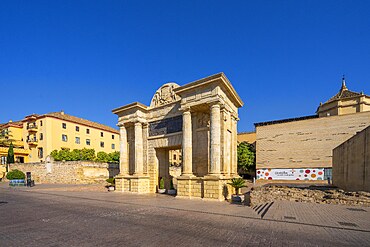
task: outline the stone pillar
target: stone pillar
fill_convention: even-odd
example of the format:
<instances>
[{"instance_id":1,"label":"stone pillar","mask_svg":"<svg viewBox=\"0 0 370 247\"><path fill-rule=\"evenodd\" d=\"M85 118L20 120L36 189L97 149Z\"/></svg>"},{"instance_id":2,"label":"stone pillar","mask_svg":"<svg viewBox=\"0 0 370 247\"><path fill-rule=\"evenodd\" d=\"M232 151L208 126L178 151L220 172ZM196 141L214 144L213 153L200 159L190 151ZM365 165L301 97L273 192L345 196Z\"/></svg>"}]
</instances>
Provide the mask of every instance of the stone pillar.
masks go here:
<instances>
[{"instance_id":1,"label":"stone pillar","mask_svg":"<svg viewBox=\"0 0 370 247\"><path fill-rule=\"evenodd\" d=\"M220 117L220 106L219 104L215 104L211 106L210 123L210 165L209 174L212 175L219 175L220 173L220 168L221 158L220 151L221 151L220 147L221 135L220 130L221 132Z\"/></svg>"},{"instance_id":2,"label":"stone pillar","mask_svg":"<svg viewBox=\"0 0 370 247\"><path fill-rule=\"evenodd\" d=\"M183 169L182 175L189 176L193 174L192 169L192 126L191 113L189 109L183 112L183 124L182 131L183 129L182 149L183 153L182 157L182 161Z\"/></svg>"},{"instance_id":3,"label":"stone pillar","mask_svg":"<svg viewBox=\"0 0 370 247\"><path fill-rule=\"evenodd\" d=\"M237 175L237 118L234 116L232 116L231 119L232 141L232 151L230 168L231 168L230 174L233 175Z\"/></svg>"},{"instance_id":4,"label":"stone pillar","mask_svg":"<svg viewBox=\"0 0 370 247\"><path fill-rule=\"evenodd\" d=\"M136 122L134 127L135 139L135 175L143 175L143 135L142 133L143 131L141 122Z\"/></svg>"},{"instance_id":5,"label":"stone pillar","mask_svg":"<svg viewBox=\"0 0 370 247\"><path fill-rule=\"evenodd\" d=\"M128 151L127 144L127 131L125 126L121 124L120 129L120 168L119 166L120 171L120 175L128 175L129 173Z\"/></svg>"},{"instance_id":6,"label":"stone pillar","mask_svg":"<svg viewBox=\"0 0 370 247\"><path fill-rule=\"evenodd\" d=\"M232 137L231 128L230 113L226 109L222 109L221 112L222 117L221 126L222 131L221 138L221 146L222 154L221 165L222 163L221 173L225 175L229 175L230 173L231 155Z\"/></svg>"}]
</instances>

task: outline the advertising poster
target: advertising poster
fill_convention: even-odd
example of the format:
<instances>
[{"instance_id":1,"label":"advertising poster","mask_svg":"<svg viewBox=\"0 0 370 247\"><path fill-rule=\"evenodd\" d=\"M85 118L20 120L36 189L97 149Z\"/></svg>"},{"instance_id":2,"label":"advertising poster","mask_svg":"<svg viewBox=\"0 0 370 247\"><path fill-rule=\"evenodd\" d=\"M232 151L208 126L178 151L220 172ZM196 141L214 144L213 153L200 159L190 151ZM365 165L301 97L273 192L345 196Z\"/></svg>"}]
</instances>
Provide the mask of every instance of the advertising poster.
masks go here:
<instances>
[{"instance_id":1,"label":"advertising poster","mask_svg":"<svg viewBox=\"0 0 370 247\"><path fill-rule=\"evenodd\" d=\"M257 169L256 173L257 179L276 180L323 180L324 178L324 168L308 168L286 169L274 169L266 168L264 169Z\"/></svg>"}]
</instances>

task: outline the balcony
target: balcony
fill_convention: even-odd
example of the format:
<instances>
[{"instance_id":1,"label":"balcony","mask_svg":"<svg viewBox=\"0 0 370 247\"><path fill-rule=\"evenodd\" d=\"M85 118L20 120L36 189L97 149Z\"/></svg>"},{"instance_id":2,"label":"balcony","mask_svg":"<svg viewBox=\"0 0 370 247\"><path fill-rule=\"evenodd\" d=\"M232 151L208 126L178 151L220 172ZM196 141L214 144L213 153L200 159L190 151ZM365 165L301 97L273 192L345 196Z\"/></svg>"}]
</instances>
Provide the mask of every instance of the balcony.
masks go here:
<instances>
[{"instance_id":1,"label":"balcony","mask_svg":"<svg viewBox=\"0 0 370 247\"><path fill-rule=\"evenodd\" d=\"M29 138L25 141L29 144L27 145L37 145L38 143L38 141L36 137L31 137L33 138Z\"/></svg>"},{"instance_id":2,"label":"balcony","mask_svg":"<svg viewBox=\"0 0 370 247\"><path fill-rule=\"evenodd\" d=\"M27 130L30 132L36 132L38 128L36 124L34 123L30 124L27 125Z\"/></svg>"}]
</instances>

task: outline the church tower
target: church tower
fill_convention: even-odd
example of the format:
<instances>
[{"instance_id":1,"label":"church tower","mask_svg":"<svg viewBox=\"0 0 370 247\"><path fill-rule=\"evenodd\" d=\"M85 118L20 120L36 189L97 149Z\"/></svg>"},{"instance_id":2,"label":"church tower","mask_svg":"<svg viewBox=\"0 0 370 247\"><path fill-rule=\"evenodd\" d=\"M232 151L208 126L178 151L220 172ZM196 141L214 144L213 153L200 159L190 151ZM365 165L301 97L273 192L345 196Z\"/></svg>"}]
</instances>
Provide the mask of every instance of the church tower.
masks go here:
<instances>
[{"instance_id":1,"label":"church tower","mask_svg":"<svg viewBox=\"0 0 370 247\"><path fill-rule=\"evenodd\" d=\"M362 92L361 93L355 92L349 90L346 85L345 79L343 76L342 81L342 85L338 93L331 98L323 104L321 103L316 112L320 117L324 117L329 116L350 114L359 112L370 111L370 96L366 95Z\"/></svg>"}]
</instances>

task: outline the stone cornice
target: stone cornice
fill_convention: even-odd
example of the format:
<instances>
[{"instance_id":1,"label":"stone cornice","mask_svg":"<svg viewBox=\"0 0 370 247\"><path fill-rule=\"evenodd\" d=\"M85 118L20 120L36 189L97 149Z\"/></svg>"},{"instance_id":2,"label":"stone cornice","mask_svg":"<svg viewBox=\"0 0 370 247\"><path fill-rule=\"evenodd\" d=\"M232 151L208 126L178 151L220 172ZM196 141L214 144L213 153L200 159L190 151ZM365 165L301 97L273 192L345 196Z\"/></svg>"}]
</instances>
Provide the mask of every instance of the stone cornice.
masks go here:
<instances>
[{"instance_id":1,"label":"stone cornice","mask_svg":"<svg viewBox=\"0 0 370 247\"><path fill-rule=\"evenodd\" d=\"M148 106L145 105L139 102L135 102L118 108L113 109L112 112L112 113L117 114L122 113L122 112L134 109L140 110L144 112L146 112L148 110Z\"/></svg>"},{"instance_id":2,"label":"stone cornice","mask_svg":"<svg viewBox=\"0 0 370 247\"><path fill-rule=\"evenodd\" d=\"M175 93L181 96L184 92L187 92L195 89L202 86L205 86L212 83L220 83L220 86L224 88L231 97L230 97L237 107L241 107L244 103L243 102L238 95L228 79L223 72L192 82L180 87L174 89Z\"/></svg>"}]
</instances>

